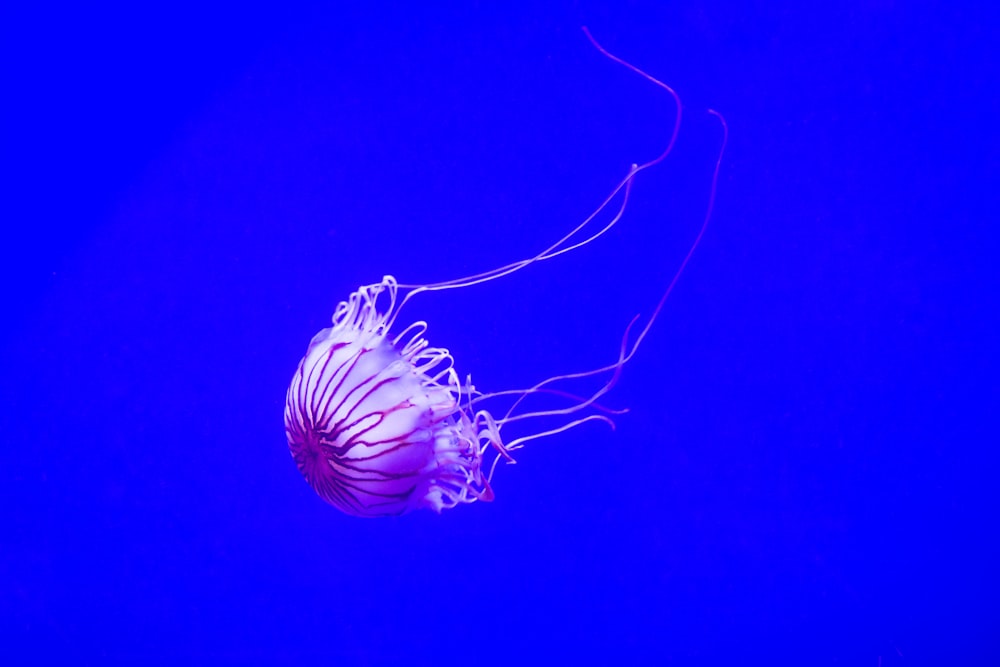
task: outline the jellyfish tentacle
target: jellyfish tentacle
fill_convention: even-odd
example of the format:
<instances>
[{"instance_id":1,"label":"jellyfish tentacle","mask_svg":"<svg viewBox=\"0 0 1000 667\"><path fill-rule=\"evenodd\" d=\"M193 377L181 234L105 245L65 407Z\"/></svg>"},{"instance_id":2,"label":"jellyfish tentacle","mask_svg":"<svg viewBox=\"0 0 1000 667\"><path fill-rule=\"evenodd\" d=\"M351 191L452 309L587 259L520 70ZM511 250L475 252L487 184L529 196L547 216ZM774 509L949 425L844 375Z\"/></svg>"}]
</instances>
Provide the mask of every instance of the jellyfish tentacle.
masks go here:
<instances>
[{"instance_id":1,"label":"jellyfish tentacle","mask_svg":"<svg viewBox=\"0 0 1000 667\"><path fill-rule=\"evenodd\" d=\"M488 271L460 278L429 284L400 284L401 288L413 290L403 297L403 304L415 294L424 291L436 291L470 286L494 280L520 270L535 263L556 257L591 243L616 225L624 213L635 176L641 172L660 163L672 152L679 134L682 116L682 103L675 90L660 80L606 50L584 26L583 31L591 43L602 55L636 73L664 90L671 96L676 110L670 136L663 151L654 158L641 164L633 163L626 175L596 209L582 222L553 244L535 256ZM624 189L621 206L610 222L598 231L580 241L571 244L572 239L589 226L596 217L606 210L613 200Z\"/></svg>"},{"instance_id":2,"label":"jellyfish tentacle","mask_svg":"<svg viewBox=\"0 0 1000 667\"><path fill-rule=\"evenodd\" d=\"M515 439L506 445L507 451L513 451L522 448L524 443L536 439L561 433L588 422L599 421L606 423L613 429L615 428L614 421L603 415L589 415L543 432L534 433Z\"/></svg>"},{"instance_id":3,"label":"jellyfish tentacle","mask_svg":"<svg viewBox=\"0 0 1000 667\"><path fill-rule=\"evenodd\" d=\"M586 245L598 238L614 227L624 214L630 194L634 175L646 167L633 164L628 173L594 211L583 221L556 242L541 252L531 257L480 273L455 279L429 284L399 284L402 289L412 290L404 297L404 302L417 293L428 291L437 291L467 287L491 281L511 274L535 263L556 257ZM565 246L607 208L613 200L624 188L624 194L621 205L610 222L590 236L569 246Z\"/></svg>"}]
</instances>

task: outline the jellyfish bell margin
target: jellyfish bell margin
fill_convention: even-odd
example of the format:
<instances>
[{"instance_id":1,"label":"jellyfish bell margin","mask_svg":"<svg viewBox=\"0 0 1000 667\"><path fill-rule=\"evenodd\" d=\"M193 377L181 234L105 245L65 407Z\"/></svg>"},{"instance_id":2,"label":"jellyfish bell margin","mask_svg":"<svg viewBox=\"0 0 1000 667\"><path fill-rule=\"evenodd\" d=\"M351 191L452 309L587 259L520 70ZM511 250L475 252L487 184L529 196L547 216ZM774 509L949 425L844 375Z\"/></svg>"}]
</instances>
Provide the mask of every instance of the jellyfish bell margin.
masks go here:
<instances>
[{"instance_id":1,"label":"jellyfish bell margin","mask_svg":"<svg viewBox=\"0 0 1000 667\"><path fill-rule=\"evenodd\" d=\"M600 53L667 91L675 101L676 115L668 146L659 156L642 164L635 164L590 217L536 256L473 276L428 285L404 285L388 274L381 282L361 287L335 308L332 325L313 337L287 391L284 418L288 445L298 469L320 497L347 514L362 517L395 516L419 509L441 510L495 497L490 484L499 461L515 462L512 454L530 441L554 435L594 420L614 425L610 415L623 413L600 406L598 400L612 389L626 363L634 356L704 235L712 212L720 165L728 134L724 117L711 109L723 127L723 137L712 177L707 209L699 232L649 319L633 339L630 335L638 316L627 326L616 361L594 369L547 378L529 388L484 393L460 378L449 350L432 346L425 336L429 325L421 320L400 328L396 323L407 302L419 293L465 288L502 277L583 246L599 238L619 221L627 206L633 180L641 172L661 162L671 152L679 132L682 106L671 87L605 50L584 27L584 33ZM562 390L562 384L597 376L606 377L588 397ZM514 422L549 425L505 443L501 431ZM527 400L540 394L562 402L562 406L530 411L523 408ZM589 231L599 216L614 212L610 220L596 231ZM506 399L506 408L498 418L487 407Z\"/></svg>"}]
</instances>

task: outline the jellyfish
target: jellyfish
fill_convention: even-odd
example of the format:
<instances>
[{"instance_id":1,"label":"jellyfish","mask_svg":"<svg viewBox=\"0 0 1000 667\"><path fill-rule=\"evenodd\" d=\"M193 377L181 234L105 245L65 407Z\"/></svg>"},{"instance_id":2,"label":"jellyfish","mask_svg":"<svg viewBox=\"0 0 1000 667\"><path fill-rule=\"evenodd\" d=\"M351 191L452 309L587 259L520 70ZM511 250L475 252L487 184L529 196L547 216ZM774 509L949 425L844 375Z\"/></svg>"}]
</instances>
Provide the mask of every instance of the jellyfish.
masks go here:
<instances>
[{"instance_id":1,"label":"jellyfish","mask_svg":"<svg viewBox=\"0 0 1000 667\"><path fill-rule=\"evenodd\" d=\"M613 227L623 216L635 176L664 160L673 148L680 127L681 102L671 87L605 50L584 27L584 33L599 52L670 93L677 112L666 150L648 162L632 165L625 176L590 216L547 249L529 258L476 275L433 284L402 284L388 274L380 282L360 287L336 307L331 325L312 338L287 390L284 417L287 440L293 459L303 476L321 498L347 514L362 517L395 516L419 509L442 510L477 501L493 501L492 479L500 461L515 463L513 453L532 440L553 436L589 422L614 423L612 416L625 411L605 408L598 401L614 387L625 364L633 358L703 236L712 212L719 170L728 131L720 113L708 110L720 120L724 134L712 177L708 207L700 230L647 322L633 338L631 332L639 315L626 326L617 359L598 368L547 378L526 389L481 392L472 384L471 375L461 380L449 350L431 345L426 321L400 324L404 306L421 293L465 288L491 281L569 252L595 241ZM547 419L558 423L505 442L503 429L514 422L539 423ZM590 377L604 377L596 391L578 396L561 386ZM521 408L534 395L547 395L563 402L562 406L532 410ZM497 417L489 405L503 396L510 405ZM596 218L614 210L611 220L593 232Z\"/></svg>"}]
</instances>

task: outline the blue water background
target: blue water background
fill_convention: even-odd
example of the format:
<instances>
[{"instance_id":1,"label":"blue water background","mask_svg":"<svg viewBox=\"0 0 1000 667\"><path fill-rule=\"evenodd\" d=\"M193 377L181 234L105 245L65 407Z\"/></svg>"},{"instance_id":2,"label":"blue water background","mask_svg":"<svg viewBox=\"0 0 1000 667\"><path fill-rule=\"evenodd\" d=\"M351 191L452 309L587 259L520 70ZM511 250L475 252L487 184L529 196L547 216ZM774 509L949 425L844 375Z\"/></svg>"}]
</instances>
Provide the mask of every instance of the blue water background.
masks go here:
<instances>
[{"instance_id":1,"label":"blue water background","mask_svg":"<svg viewBox=\"0 0 1000 667\"><path fill-rule=\"evenodd\" d=\"M297 9L16 10L5 20L5 163L0 488L0 633L14 663L145 664L177 660L261 664L647 664L899 664L997 664L996 353L996 25L985 12L893 2L746 5L637 2L454 9L384 5L338 13ZM611 50L675 87L685 102L684 126L670 159L637 180L625 219L599 243L490 285L421 298L411 310L483 390L508 389L611 361L630 317L649 314L701 225L722 133L709 108L723 112L731 128L710 228L653 330L606 404L629 409L614 431L597 424L532 444L495 476L496 502L382 520L356 520L323 503L300 477L287 452L281 420L285 388L308 342L351 290L391 273L406 282L429 282L475 273L534 254L587 216L629 168L662 150L674 115L665 93L603 57L583 37L583 24Z\"/></svg>"}]
</instances>

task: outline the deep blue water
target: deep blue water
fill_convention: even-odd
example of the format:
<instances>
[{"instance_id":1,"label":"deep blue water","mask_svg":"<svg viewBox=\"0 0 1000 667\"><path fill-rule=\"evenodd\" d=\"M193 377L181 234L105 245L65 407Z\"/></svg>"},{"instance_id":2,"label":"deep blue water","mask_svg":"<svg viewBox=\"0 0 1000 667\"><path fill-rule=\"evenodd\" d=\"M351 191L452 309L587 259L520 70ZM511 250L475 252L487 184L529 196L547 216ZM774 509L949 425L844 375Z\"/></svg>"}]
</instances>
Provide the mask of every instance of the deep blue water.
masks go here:
<instances>
[{"instance_id":1,"label":"deep blue water","mask_svg":"<svg viewBox=\"0 0 1000 667\"><path fill-rule=\"evenodd\" d=\"M984 13L878 1L811 11L782 6L637 2L614 8L562 2L540 9L407 10L389 5L347 14L271 11L14 12L5 23L5 162L3 277L0 611L4 650L17 663L106 664L190 660L207 663L430 664L757 664L997 664L996 321L996 24ZM507 389L610 362L631 316L649 314L701 225L722 133L709 108L723 113L731 129L709 230L650 335L605 403L628 410L614 431L596 424L531 444L495 476L496 501L381 520L354 519L321 502L290 461L282 425L283 394L307 343L349 291L390 273L407 282L432 282L483 271L536 253L588 215L629 168L663 150L674 112L666 94L598 54L580 32L584 24L612 51L676 88L686 105L678 145L664 164L638 177L625 218L600 242L493 284L423 297L411 311L482 390Z\"/></svg>"}]
</instances>

